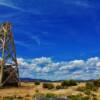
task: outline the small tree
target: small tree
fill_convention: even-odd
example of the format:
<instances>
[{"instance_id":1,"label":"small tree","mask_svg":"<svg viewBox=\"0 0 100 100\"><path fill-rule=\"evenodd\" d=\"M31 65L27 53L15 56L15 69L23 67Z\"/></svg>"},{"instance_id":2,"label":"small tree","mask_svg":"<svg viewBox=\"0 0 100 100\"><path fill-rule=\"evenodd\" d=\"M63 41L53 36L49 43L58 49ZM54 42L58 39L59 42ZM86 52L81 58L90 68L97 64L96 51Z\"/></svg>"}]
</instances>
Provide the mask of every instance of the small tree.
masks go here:
<instances>
[{"instance_id":1,"label":"small tree","mask_svg":"<svg viewBox=\"0 0 100 100\"><path fill-rule=\"evenodd\" d=\"M65 87L70 86L76 86L77 84L78 83L74 80L66 80L62 82L61 85L61 86Z\"/></svg>"},{"instance_id":2,"label":"small tree","mask_svg":"<svg viewBox=\"0 0 100 100\"><path fill-rule=\"evenodd\" d=\"M61 89L64 88L60 85L57 85L56 88L57 89Z\"/></svg>"},{"instance_id":3,"label":"small tree","mask_svg":"<svg viewBox=\"0 0 100 100\"><path fill-rule=\"evenodd\" d=\"M77 84L78 83L74 80L69 80L69 85L72 86L76 86Z\"/></svg>"},{"instance_id":4,"label":"small tree","mask_svg":"<svg viewBox=\"0 0 100 100\"><path fill-rule=\"evenodd\" d=\"M92 91L97 91L98 89L97 85L96 87L95 84L92 82L87 82L86 85L86 89L90 89Z\"/></svg>"},{"instance_id":5,"label":"small tree","mask_svg":"<svg viewBox=\"0 0 100 100\"><path fill-rule=\"evenodd\" d=\"M40 85L40 83L41 82L37 81L33 84L38 85Z\"/></svg>"},{"instance_id":6,"label":"small tree","mask_svg":"<svg viewBox=\"0 0 100 100\"><path fill-rule=\"evenodd\" d=\"M54 85L50 83L43 83L43 88L52 89L54 88Z\"/></svg>"},{"instance_id":7,"label":"small tree","mask_svg":"<svg viewBox=\"0 0 100 100\"><path fill-rule=\"evenodd\" d=\"M64 87L69 86L69 81L66 80L62 82L61 85L62 86Z\"/></svg>"},{"instance_id":8,"label":"small tree","mask_svg":"<svg viewBox=\"0 0 100 100\"><path fill-rule=\"evenodd\" d=\"M83 96L80 94L76 95L74 95L68 96L70 100L90 100L89 96Z\"/></svg>"},{"instance_id":9,"label":"small tree","mask_svg":"<svg viewBox=\"0 0 100 100\"><path fill-rule=\"evenodd\" d=\"M93 82L95 86L100 87L100 79L96 79L98 80L94 80Z\"/></svg>"},{"instance_id":10,"label":"small tree","mask_svg":"<svg viewBox=\"0 0 100 100\"><path fill-rule=\"evenodd\" d=\"M57 96L55 94L51 93L47 93L46 96L48 98L55 98Z\"/></svg>"}]
</instances>

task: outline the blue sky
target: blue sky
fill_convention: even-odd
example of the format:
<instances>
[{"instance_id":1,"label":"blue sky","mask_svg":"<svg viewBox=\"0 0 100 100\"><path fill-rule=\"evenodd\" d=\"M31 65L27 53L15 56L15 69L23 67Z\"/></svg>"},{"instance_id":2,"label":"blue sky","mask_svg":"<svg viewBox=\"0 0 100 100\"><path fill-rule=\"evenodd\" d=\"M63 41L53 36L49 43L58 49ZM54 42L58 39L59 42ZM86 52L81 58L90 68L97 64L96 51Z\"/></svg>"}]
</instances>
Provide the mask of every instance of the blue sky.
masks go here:
<instances>
[{"instance_id":1,"label":"blue sky","mask_svg":"<svg viewBox=\"0 0 100 100\"><path fill-rule=\"evenodd\" d=\"M79 79L83 79L87 76L87 79L91 79L90 74L94 73L92 78L99 78L99 74L100 72L99 68L100 50L100 16L100 1L98 0L27 0L0 0L0 22L10 21L13 25L13 30L16 47L17 53L17 57L20 62L19 66L20 70L20 77L29 77L34 78L53 79L51 80L60 79L65 79L70 78ZM70 66L71 70L69 68L69 64L71 63L75 63ZM75 77L74 73L80 73ZM37 64L33 61L36 60L38 59ZM93 65L90 60L93 59ZM88 61L90 61L91 62L87 65ZM87 71L86 75L84 72ZM82 66L79 64L82 63ZM39 62L42 61L41 63ZM24 72L23 74L21 73Z\"/></svg>"}]
</instances>

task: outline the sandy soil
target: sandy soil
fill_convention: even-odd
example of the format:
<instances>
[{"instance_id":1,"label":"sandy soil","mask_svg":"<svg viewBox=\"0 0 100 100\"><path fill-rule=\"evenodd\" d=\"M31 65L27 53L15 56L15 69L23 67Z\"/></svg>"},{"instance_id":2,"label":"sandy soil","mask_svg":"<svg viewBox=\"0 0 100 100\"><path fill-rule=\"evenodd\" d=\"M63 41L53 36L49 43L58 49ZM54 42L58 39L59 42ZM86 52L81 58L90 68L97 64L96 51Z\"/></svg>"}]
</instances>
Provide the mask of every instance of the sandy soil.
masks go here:
<instances>
[{"instance_id":1,"label":"sandy soil","mask_svg":"<svg viewBox=\"0 0 100 100\"><path fill-rule=\"evenodd\" d=\"M12 87L0 89L0 96L4 96L11 95L12 96L13 95L17 95L15 94L23 96L28 95L34 95L38 89L39 93L54 93L60 95L70 95L74 93L75 93L75 91L77 87L78 86L71 87L67 89L62 89L58 90L54 89L53 90L43 89L42 86L42 82L41 85L37 86L33 85L35 84L33 83L29 82L31 83L21 83L21 87L17 88L16 87ZM53 83L55 86L61 83Z\"/></svg>"},{"instance_id":2,"label":"sandy soil","mask_svg":"<svg viewBox=\"0 0 100 100\"><path fill-rule=\"evenodd\" d=\"M42 82L41 85L37 86L34 85L34 83L21 83L21 87L17 88L13 87L0 89L0 96L14 96L15 95L20 96L24 96L28 95L32 96L36 93L37 89L39 93L45 93L43 94L49 93L53 93L59 95L57 96L62 96L75 95L81 93L82 95L82 93L77 91L77 88L80 86L85 86L85 83L81 83L76 86L70 87L66 89L61 89L57 90L55 89L51 90L45 89L42 88ZM95 94L98 96L99 100L100 100L100 88L99 91ZM53 83L55 86L61 83Z\"/></svg>"}]
</instances>

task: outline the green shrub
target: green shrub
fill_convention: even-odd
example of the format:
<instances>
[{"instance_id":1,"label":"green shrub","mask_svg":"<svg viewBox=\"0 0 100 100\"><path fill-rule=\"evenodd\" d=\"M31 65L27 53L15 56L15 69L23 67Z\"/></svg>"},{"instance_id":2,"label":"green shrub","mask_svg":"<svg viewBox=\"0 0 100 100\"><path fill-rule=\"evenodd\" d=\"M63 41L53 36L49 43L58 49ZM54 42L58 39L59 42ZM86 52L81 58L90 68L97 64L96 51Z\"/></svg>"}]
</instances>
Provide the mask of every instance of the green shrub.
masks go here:
<instances>
[{"instance_id":1,"label":"green shrub","mask_svg":"<svg viewBox=\"0 0 100 100\"><path fill-rule=\"evenodd\" d=\"M50 83L43 83L43 88L52 89L54 88L54 85Z\"/></svg>"},{"instance_id":2,"label":"green shrub","mask_svg":"<svg viewBox=\"0 0 100 100\"><path fill-rule=\"evenodd\" d=\"M13 100L15 98L12 96L7 96L2 99L4 100Z\"/></svg>"},{"instance_id":3,"label":"green shrub","mask_svg":"<svg viewBox=\"0 0 100 100\"><path fill-rule=\"evenodd\" d=\"M91 94L91 90L85 87L78 87L77 90L78 91L84 92L86 95L90 95Z\"/></svg>"},{"instance_id":4,"label":"green shrub","mask_svg":"<svg viewBox=\"0 0 100 100\"><path fill-rule=\"evenodd\" d=\"M28 94L24 97L30 97L30 95Z\"/></svg>"},{"instance_id":5,"label":"green shrub","mask_svg":"<svg viewBox=\"0 0 100 100\"><path fill-rule=\"evenodd\" d=\"M82 87L78 87L77 90L78 91L84 92L86 95L91 95L91 91L97 91L99 89L96 87L95 86L93 83L94 82L88 82L87 81L86 86Z\"/></svg>"},{"instance_id":6,"label":"green shrub","mask_svg":"<svg viewBox=\"0 0 100 100\"><path fill-rule=\"evenodd\" d=\"M94 83L92 82L87 82L86 84L86 88L92 90L94 86Z\"/></svg>"},{"instance_id":7,"label":"green shrub","mask_svg":"<svg viewBox=\"0 0 100 100\"><path fill-rule=\"evenodd\" d=\"M69 81L66 80L62 82L61 85L62 86L64 87L69 86Z\"/></svg>"},{"instance_id":8,"label":"green shrub","mask_svg":"<svg viewBox=\"0 0 100 100\"><path fill-rule=\"evenodd\" d=\"M86 95L91 95L91 90L89 89L85 89L84 92Z\"/></svg>"},{"instance_id":9,"label":"green shrub","mask_svg":"<svg viewBox=\"0 0 100 100\"><path fill-rule=\"evenodd\" d=\"M86 88L87 87L80 86L77 88L77 92L78 91L84 92Z\"/></svg>"},{"instance_id":10,"label":"green shrub","mask_svg":"<svg viewBox=\"0 0 100 100\"><path fill-rule=\"evenodd\" d=\"M98 80L94 80L93 82L95 86L100 87L100 79L96 79Z\"/></svg>"},{"instance_id":11,"label":"green shrub","mask_svg":"<svg viewBox=\"0 0 100 100\"><path fill-rule=\"evenodd\" d=\"M93 100L98 100L97 97L93 97Z\"/></svg>"},{"instance_id":12,"label":"green shrub","mask_svg":"<svg viewBox=\"0 0 100 100\"><path fill-rule=\"evenodd\" d=\"M41 82L37 81L33 84L38 85L40 85L40 83Z\"/></svg>"},{"instance_id":13,"label":"green shrub","mask_svg":"<svg viewBox=\"0 0 100 100\"><path fill-rule=\"evenodd\" d=\"M81 99L83 100L89 100L91 99L87 96L86 96Z\"/></svg>"},{"instance_id":14,"label":"green shrub","mask_svg":"<svg viewBox=\"0 0 100 100\"><path fill-rule=\"evenodd\" d=\"M56 89L62 89L64 88L60 85L58 85L57 84Z\"/></svg>"},{"instance_id":15,"label":"green shrub","mask_svg":"<svg viewBox=\"0 0 100 100\"><path fill-rule=\"evenodd\" d=\"M72 95L68 97L70 100L81 100L82 98L83 97L79 95L73 96L75 95Z\"/></svg>"},{"instance_id":16,"label":"green shrub","mask_svg":"<svg viewBox=\"0 0 100 100\"><path fill-rule=\"evenodd\" d=\"M88 96L83 96L79 94L80 95L75 95L69 96L69 100L90 100Z\"/></svg>"},{"instance_id":17,"label":"green shrub","mask_svg":"<svg viewBox=\"0 0 100 100\"><path fill-rule=\"evenodd\" d=\"M65 87L70 86L76 86L77 84L78 83L74 80L66 80L62 82L61 85L61 86Z\"/></svg>"},{"instance_id":18,"label":"green shrub","mask_svg":"<svg viewBox=\"0 0 100 100\"><path fill-rule=\"evenodd\" d=\"M39 90L37 89L34 91L37 93L39 93Z\"/></svg>"},{"instance_id":19,"label":"green shrub","mask_svg":"<svg viewBox=\"0 0 100 100\"><path fill-rule=\"evenodd\" d=\"M90 89L92 91L97 91L98 89L97 85L96 87L94 83L95 82L87 82L86 85L86 89Z\"/></svg>"},{"instance_id":20,"label":"green shrub","mask_svg":"<svg viewBox=\"0 0 100 100\"><path fill-rule=\"evenodd\" d=\"M56 96L56 95L52 93L48 93L47 92L46 97L51 98L55 98Z\"/></svg>"},{"instance_id":21,"label":"green shrub","mask_svg":"<svg viewBox=\"0 0 100 100\"><path fill-rule=\"evenodd\" d=\"M69 80L69 85L72 86L76 86L77 84L78 83L74 80Z\"/></svg>"},{"instance_id":22,"label":"green shrub","mask_svg":"<svg viewBox=\"0 0 100 100\"><path fill-rule=\"evenodd\" d=\"M24 100L24 97L19 96L18 98L17 96L17 100Z\"/></svg>"}]
</instances>

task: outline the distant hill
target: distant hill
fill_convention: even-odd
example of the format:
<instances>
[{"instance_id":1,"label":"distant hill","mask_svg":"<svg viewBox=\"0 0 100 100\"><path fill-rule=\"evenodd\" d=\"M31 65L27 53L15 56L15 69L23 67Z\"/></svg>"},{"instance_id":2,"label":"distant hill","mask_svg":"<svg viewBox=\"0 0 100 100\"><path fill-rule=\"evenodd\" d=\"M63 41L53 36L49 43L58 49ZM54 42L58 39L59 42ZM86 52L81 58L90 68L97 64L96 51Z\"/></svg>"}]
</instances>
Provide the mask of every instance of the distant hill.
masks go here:
<instances>
[{"instance_id":1,"label":"distant hill","mask_svg":"<svg viewBox=\"0 0 100 100\"><path fill-rule=\"evenodd\" d=\"M23 82L37 82L35 81L44 82L51 82L53 81L42 79L37 79L25 78L20 78L20 81Z\"/></svg>"},{"instance_id":2,"label":"distant hill","mask_svg":"<svg viewBox=\"0 0 100 100\"><path fill-rule=\"evenodd\" d=\"M25 78L20 78L20 81L23 82L37 82L35 81L44 82L61 82L65 80L58 80L54 81L42 79L37 79ZM95 80L93 79L89 80L75 80L78 82L89 82Z\"/></svg>"}]
</instances>

